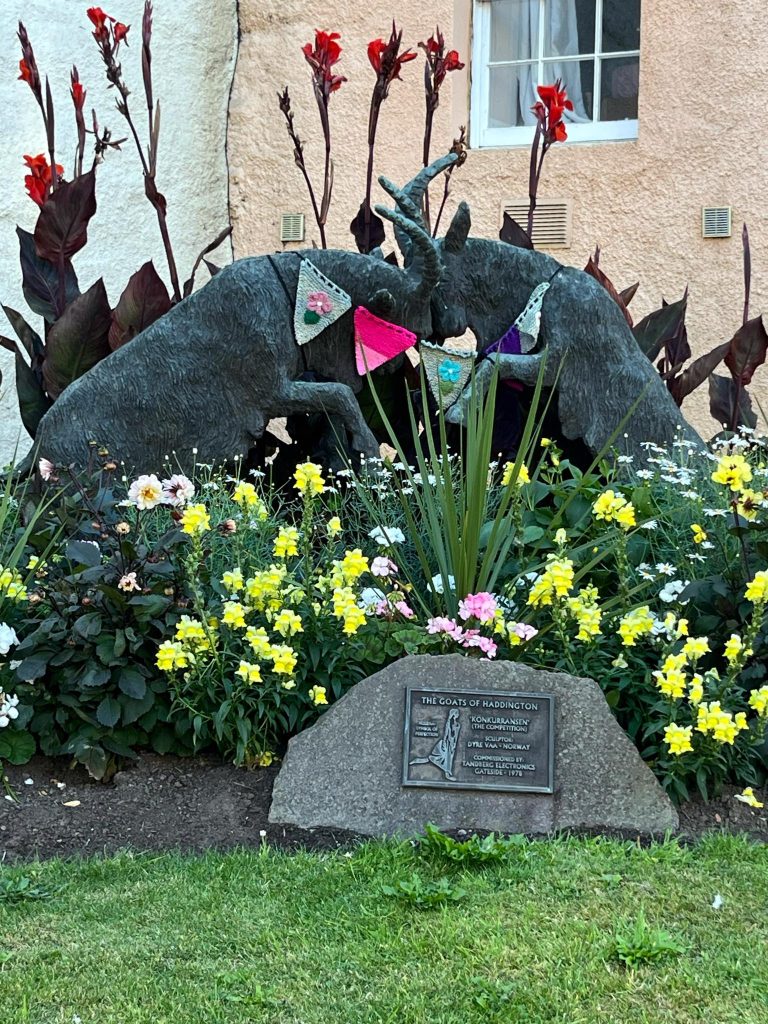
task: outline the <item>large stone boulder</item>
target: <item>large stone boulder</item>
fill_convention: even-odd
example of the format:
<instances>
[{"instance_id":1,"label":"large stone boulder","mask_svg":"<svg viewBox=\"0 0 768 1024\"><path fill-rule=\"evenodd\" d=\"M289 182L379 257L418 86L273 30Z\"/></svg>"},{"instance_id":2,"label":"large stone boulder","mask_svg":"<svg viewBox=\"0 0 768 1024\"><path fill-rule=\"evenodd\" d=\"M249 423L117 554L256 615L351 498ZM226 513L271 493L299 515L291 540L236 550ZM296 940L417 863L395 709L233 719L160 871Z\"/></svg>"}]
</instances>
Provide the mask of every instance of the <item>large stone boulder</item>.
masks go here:
<instances>
[{"instance_id":1,"label":"large stone boulder","mask_svg":"<svg viewBox=\"0 0 768 1024\"><path fill-rule=\"evenodd\" d=\"M563 829L612 830L635 833L660 833L677 827L677 813L646 764L614 718L597 683L589 679L537 670L512 662L494 663L452 655L407 657L357 684L310 728L292 739L275 785L269 820L304 827L334 827L374 836L419 834L428 822L444 829L493 830L505 833L544 834Z\"/></svg>"}]
</instances>

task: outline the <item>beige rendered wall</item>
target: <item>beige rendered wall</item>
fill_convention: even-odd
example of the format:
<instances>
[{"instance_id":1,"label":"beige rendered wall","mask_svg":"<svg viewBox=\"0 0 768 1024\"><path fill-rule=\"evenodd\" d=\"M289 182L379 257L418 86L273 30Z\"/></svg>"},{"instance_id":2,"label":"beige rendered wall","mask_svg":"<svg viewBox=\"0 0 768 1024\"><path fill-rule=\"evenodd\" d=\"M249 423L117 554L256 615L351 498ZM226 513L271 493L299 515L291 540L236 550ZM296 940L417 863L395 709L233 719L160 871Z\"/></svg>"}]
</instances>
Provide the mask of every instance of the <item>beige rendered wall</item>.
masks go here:
<instances>
[{"instance_id":1,"label":"beige rendered wall","mask_svg":"<svg viewBox=\"0 0 768 1024\"><path fill-rule=\"evenodd\" d=\"M697 354L729 338L742 321L741 223L746 220L751 230L753 262L753 316L768 307L768 224L763 214L768 182L768 167L758 105L768 58L768 38L763 0L643 0L638 141L620 143L564 144L548 155L541 195L573 200L572 248L553 253L561 261L581 267L597 242L602 246L602 266L619 287L641 280L632 308L636 318L690 288L689 337ZM231 205L236 256L280 249L279 220L281 212L306 212L309 245L313 236L311 211L276 104L276 89L289 84L308 162L319 180L322 148L308 68L299 50L317 28L341 31L344 51L340 69L350 80L331 100L337 177L328 243L346 247L352 243L347 228L362 199L365 175L367 114L373 75L365 54L368 39L386 34L393 14L409 46L428 36L437 22L464 58L470 53L471 0L394 0L385 6L339 0L332 8L319 0L240 0L241 44L230 114ZM472 207L474 235L496 236L502 202L526 194L528 149L475 150L455 177L454 200L467 199ZM419 167L423 121L422 60L406 65L402 82L395 82L381 116L376 171L403 183ZM469 68L448 78L436 124L433 153L447 150L460 124L468 121ZM735 214L732 239L704 241L701 237L701 206L731 205ZM713 432L705 393L689 398L684 411L703 433ZM752 393L768 410L768 366L757 373Z\"/></svg>"}]
</instances>

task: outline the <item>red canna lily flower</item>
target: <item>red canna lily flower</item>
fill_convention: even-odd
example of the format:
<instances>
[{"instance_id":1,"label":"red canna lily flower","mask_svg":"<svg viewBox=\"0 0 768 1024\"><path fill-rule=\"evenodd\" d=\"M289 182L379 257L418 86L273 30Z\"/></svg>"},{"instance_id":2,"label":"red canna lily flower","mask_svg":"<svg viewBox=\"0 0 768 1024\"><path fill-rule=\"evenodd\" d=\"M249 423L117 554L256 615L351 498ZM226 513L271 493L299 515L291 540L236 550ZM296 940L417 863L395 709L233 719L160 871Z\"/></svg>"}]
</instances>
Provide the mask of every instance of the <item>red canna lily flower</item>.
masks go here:
<instances>
[{"instance_id":1,"label":"red canna lily flower","mask_svg":"<svg viewBox=\"0 0 768 1024\"><path fill-rule=\"evenodd\" d=\"M392 31L389 41L378 39L372 40L368 45L367 51L369 60L373 69L379 78L382 88L386 91L391 82L400 78L400 72L404 64L416 58L417 54L409 50L399 53L402 36L402 32L397 33L394 21Z\"/></svg>"},{"instance_id":2,"label":"red canna lily flower","mask_svg":"<svg viewBox=\"0 0 768 1024\"><path fill-rule=\"evenodd\" d=\"M32 85L34 80L34 71L23 58L19 62L19 67L20 71L19 80L23 80L28 84Z\"/></svg>"},{"instance_id":3,"label":"red canna lily flower","mask_svg":"<svg viewBox=\"0 0 768 1024\"><path fill-rule=\"evenodd\" d=\"M347 79L343 76L335 74L332 69L341 57L342 49L337 41L341 38L339 33L316 30L314 48L310 42L301 47L305 58L312 68L316 85L324 95L328 96L331 92L336 92Z\"/></svg>"},{"instance_id":4,"label":"red canna lily flower","mask_svg":"<svg viewBox=\"0 0 768 1024\"><path fill-rule=\"evenodd\" d=\"M531 108L539 123L543 134L545 148L556 142L564 142L568 139L563 116L565 111L573 111L573 104L567 96L567 90L561 87L561 80L557 79L554 84L538 86L537 90L540 100Z\"/></svg>"},{"instance_id":5,"label":"red canna lily flower","mask_svg":"<svg viewBox=\"0 0 768 1024\"><path fill-rule=\"evenodd\" d=\"M445 39L438 26L433 35L425 42L419 43L419 47L425 51L429 70L433 78L427 90L431 94L436 93L440 88L448 72L463 69L465 65L460 60L458 51L452 50L445 52ZM436 100L433 105L437 105Z\"/></svg>"},{"instance_id":6,"label":"red canna lily flower","mask_svg":"<svg viewBox=\"0 0 768 1024\"><path fill-rule=\"evenodd\" d=\"M115 43L116 45L126 40L126 46L128 45L126 39L130 26L124 24L116 21L113 31Z\"/></svg>"},{"instance_id":7,"label":"red canna lily flower","mask_svg":"<svg viewBox=\"0 0 768 1024\"><path fill-rule=\"evenodd\" d=\"M76 71L73 70L71 86L71 96L76 110L81 111L83 110L85 99L87 94L85 90L76 75Z\"/></svg>"},{"instance_id":8,"label":"red canna lily flower","mask_svg":"<svg viewBox=\"0 0 768 1024\"><path fill-rule=\"evenodd\" d=\"M23 158L31 173L25 176L24 181L28 194L41 208L47 199L51 183L51 169L44 153L34 157L25 154ZM63 174L64 168L57 164L56 171L59 177Z\"/></svg>"},{"instance_id":9,"label":"red canna lily flower","mask_svg":"<svg viewBox=\"0 0 768 1024\"><path fill-rule=\"evenodd\" d=\"M102 43L109 41L109 29L107 25L108 21L114 23L115 19L108 15L99 7L90 7L86 12L95 29L93 35L97 42Z\"/></svg>"}]
</instances>

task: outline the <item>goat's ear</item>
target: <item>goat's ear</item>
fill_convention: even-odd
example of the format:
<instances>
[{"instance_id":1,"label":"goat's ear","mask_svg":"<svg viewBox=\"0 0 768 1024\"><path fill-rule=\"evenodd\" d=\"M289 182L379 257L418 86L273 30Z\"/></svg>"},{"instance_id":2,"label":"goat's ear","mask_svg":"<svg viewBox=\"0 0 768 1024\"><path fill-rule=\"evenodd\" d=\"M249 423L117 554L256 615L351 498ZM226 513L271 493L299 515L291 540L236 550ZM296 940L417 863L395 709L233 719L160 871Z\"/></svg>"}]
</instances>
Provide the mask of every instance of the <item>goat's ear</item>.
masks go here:
<instances>
[{"instance_id":1,"label":"goat's ear","mask_svg":"<svg viewBox=\"0 0 768 1024\"><path fill-rule=\"evenodd\" d=\"M396 310L396 303L392 294L387 289L380 289L375 292L368 303L367 308L375 315L385 319L393 316Z\"/></svg>"},{"instance_id":2,"label":"goat's ear","mask_svg":"<svg viewBox=\"0 0 768 1024\"><path fill-rule=\"evenodd\" d=\"M461 202L456 212L445 236L444 243L445 250L453 254L459 254L464 247L471 227L471 219L469 207L466 202Z\"/></svg>"}]
</instances>

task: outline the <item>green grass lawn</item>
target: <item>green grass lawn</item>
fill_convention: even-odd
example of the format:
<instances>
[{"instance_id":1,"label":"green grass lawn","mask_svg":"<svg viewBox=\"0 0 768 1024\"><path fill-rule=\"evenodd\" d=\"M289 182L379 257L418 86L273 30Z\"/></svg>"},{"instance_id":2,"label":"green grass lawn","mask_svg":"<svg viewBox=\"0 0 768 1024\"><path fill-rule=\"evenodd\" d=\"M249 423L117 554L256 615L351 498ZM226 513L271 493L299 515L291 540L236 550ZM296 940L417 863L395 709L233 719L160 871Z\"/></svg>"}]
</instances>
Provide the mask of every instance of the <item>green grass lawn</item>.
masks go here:
<instances>
[{"instance_id":1,"label":"green grass lawn","mask_svg":"<svg viewBox=\"0 0 768 1024\"><path fill-rule=\"evenodd\" d=\"M407 845L370 843L350 853L288 855L270 850L201 856L143 855L0 868L0 973L0 1023L8 1024L162 1024L374 1024L466 1024L470 1021L581 1024L691 1022L765 1024L768 1018L768 849L731 837L715 837L687 849L670 842L643 849L628 843L575 839L527 844L506 863L487 867L455 866L427 859ZM628 969L615 958L615 935L642 910L650 925L665 929L686 946L684 953ZM381 891L418 871L424 882L446 877L466 894L461 901L422 911ZM8 898L24 876L47 899ZM724 901L718 911L711 906L718 892Z\"/></svg>"}]
</instances>

